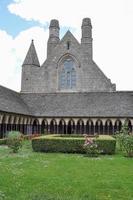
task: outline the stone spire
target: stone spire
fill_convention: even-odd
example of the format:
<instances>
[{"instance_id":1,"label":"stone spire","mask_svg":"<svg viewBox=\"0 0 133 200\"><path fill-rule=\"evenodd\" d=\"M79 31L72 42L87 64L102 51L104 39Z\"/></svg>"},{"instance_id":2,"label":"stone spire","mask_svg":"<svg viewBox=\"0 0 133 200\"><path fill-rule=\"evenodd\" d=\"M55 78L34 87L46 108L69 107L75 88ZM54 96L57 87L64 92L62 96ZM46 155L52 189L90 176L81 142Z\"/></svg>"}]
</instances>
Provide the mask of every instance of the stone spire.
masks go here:
<instances>
[{"instance_id":1,"label":"stone spire","mask_svg":"<svg viewBox=\"0 0 133 200\"><path fill-rule=\"evenodd\" d=\"M31 65L40 67L40 65L36 51L34 44L34 42L32 39L31 44L26 56L22 66L27 65Z\"/></svg>"}]
</instances>

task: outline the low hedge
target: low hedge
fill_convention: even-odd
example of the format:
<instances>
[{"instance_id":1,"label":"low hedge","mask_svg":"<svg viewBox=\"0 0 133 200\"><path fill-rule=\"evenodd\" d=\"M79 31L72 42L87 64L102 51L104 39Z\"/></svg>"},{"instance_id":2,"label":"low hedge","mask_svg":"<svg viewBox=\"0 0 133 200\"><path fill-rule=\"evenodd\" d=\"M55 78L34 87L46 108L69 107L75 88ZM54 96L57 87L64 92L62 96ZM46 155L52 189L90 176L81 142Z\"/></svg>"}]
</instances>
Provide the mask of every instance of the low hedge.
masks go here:
<instances>
[{"instance_id":1,"label":"low hedge","mask_svg":"<svg viewBox=\"0 0 133 200\"><path fill-rule=\"evenodd\" d=\"M6 145L7 139L5 138L1 139L0 140L0 145Z\"/></svg>"},{"instance_id":2,"label":"low hedge","mask_svg":"<svg viewBox=\"0 0 133 200\"><path fill-rule=\"evenodd\" d=\"M85 150L83 146L85 141L84 137L63 137L60 135L45 135L47 136L43 136L35 138L32 139L32 147L34 151L39 152L55 152L72 153L85 153ZM100 137L96 139L94 138L97 142L100 152L106 154L114 154L115 152L116 140L110 136L98 136Z\"/></svg>"},{"instance_id":3,"label":"low hedge","mask_svg":"<svg viewBox=\"0 0 133 200\"><path fill-rule=\"evenodd\" d=\"M97 138L99 139L93 139L96 140L97 144L99 149L102 154L114 154L115 153L116 145L116 141L113 137L105 135L101 135L101 136Z\"/></svg>"}]
</instances>

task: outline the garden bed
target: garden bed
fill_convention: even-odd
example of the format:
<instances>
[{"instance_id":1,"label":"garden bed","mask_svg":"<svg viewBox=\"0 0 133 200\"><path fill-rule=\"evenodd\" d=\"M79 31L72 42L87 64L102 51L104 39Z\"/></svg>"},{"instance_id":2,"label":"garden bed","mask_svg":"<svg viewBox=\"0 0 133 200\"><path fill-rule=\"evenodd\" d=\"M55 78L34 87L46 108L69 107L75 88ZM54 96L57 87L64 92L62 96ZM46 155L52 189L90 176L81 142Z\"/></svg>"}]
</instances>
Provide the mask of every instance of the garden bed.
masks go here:
<instances>
[{"instance_id":1,"label":"garden bed","mask_svg":"<svg viewBox=\"0 0 133 200\"><path fill-rule=\"evenodd\" d=\"M73 153L85 153L84 144L85 140L83 136L82 137L76 136L77 135L71 137L66 135L59 135L55 134L57 135L47 135L35 138L32 139L32 147L34 151L39 152L54 152ZM106 154L114 154L115 152L116 145L116 141L113 137L105 135L102 135L97 138L93 138L93 140L96 140L99 149L101 153Z\"/></svg>"}]
</instances>

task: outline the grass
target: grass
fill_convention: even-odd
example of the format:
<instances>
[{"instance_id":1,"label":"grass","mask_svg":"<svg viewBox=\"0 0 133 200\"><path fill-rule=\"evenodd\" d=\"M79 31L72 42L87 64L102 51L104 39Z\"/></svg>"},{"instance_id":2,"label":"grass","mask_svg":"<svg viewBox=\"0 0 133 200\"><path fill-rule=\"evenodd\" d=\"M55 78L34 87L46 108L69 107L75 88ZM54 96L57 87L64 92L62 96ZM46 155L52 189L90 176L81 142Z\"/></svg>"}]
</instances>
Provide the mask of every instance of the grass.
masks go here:
<instances>
[{"instance_id":1,"label":"grass","mask_svg":"<svg viewBox=\"0 0 133 200\"><path fill-rule=\"evenodd\" d=\"M10 153L10 150L5 146L0 146L0 200L133 200L133 159L126 158L118 154L111 156L101 156L98 158L89 158L79 154L72 154L50 153L40 153L32 152L30 141L25 143L21 151L17 154Z\"/></svg>"}]
</instances>

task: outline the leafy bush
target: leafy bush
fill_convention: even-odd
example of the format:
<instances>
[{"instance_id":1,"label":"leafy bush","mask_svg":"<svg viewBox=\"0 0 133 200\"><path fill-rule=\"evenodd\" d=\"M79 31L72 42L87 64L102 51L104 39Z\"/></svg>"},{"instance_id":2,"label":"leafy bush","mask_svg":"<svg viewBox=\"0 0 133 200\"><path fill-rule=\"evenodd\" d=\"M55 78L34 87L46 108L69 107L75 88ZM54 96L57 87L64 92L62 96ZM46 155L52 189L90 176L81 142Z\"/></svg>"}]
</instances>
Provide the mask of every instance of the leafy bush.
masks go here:
<instances>
[{"instance_id":1,"label":"leafy bush","mask_svg":"<svg viewBox=\"0 0 133 200\"><path fill-rule=\"evenodd\" d=\"M123 150L123 143L125 140L125 138L128 134L129 136L129 130L128 125L129 124L125 123L124 124L119 132L117 130L116 134L116 138L118 142L119 146L119 148L122 152Z\"/></svg>"},{"instance_id":2,"label":"leafy bush","mask_svg":"<svg viewBox=\"0 0 133 200\"><path fill-rule=\"evenodd\" d=\"M47 136L42 136L37 138L33 138L32 141L32 147L34 151L41 152L57 152L74 153L85 153L85 150L83 146L84 142L85 141L83 137L62 137L59 135L45 135ZM108 154L112 154L115 153L115 149L116 143L115 139L110 136L100 136L95 140L97 140L97 144L100 151L100 152Z\"/></svg>"},{"instance_id":3,"label":"leafy bush","mask_svg":"<svg viewBox=\"0 0 133 200\"><path fill-rule=\"evenodd\" d=\"M123 150L127 153L125 154L129 157L133 157L133 135L128 135L124 137L123 146Z\"/></svg>"},{"instance_id":4,"label":"leafy bush","mask_svg":"<svg viewBox=\"0 0 133 200\"><path fill-rule=\"evenodd\" d=\"M122 127L119 133L118 131L116 137L121 151L127 154L126 155L126 156L131 157L133 157L133 135L129 133L129 130L128 125L126 122Z\"/></svg>"},{"instance_id":5,"label":"leafy bush","mask_svg":"<svg viewBox=\"0 0 133 200\"><path fill-rule=\"evenodd\" d=\"M1 139L0 140L0 145L6 145L6 143L7 139L5 138Z\"/></svg>"},{"instance_id":6,"label":"leafy bush","mask_svg":"<svg viewBox=\"0 0 133 200\"><path fill-rule=\"evenodd\" d=\"M22 147L22 143L23 137L21 133L16 131L12 131L8 133L7 140L7 144L9 148L11 148L13 153L17 153L20 148Z\"/></svg>"}]
</instances>

